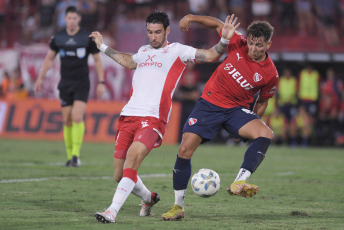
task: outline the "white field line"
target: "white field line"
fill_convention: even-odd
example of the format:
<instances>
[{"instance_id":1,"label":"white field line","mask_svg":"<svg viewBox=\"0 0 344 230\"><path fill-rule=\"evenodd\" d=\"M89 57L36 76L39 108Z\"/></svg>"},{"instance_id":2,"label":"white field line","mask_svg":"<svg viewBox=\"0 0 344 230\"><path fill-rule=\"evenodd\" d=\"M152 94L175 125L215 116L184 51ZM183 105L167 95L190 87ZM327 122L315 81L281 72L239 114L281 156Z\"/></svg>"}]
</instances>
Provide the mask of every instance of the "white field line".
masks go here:
<instances>
[{"instance_id":1,"label":"white field line","mask_svg":"<svg viewBox=\"0 0 344 230\"><path fill-rule=\"evenodd\" d=\"M0 184L13 183L33 182L47 181L52 180L70 180L74 179L93 180L112 180L113 178L114 177L106 176L103 176L99 177L60 177L40 178L20 179L0 180ZM138 175L142 178L155 178L168 177L172 177L172 174L166 174L162 173L160 174L146 174ZM276 174L279 176L284 176L296 174L293 172L281 172ZM223 177L225 175L234 176L234 174L228 173L223 174L222 172Z\"/></svg>"},{"instance_id":2,"label":"white field line","mask_svg":"<svg viewBox=\"0 0 344 230\"><path fill-rule=\"evenodd\" d=\"M106 180L113 179L113 177L107 176L103 176L101 177L59 177L41 178L22 179L0 180L0 184L3 183L14 183L31 182L35 182L53 180L69 180L74 179L93 180ZM138 175L142 178L148 178L167 177L172 177L172 174L141 174L143 175Z\"/></svg>"}]
</instances>

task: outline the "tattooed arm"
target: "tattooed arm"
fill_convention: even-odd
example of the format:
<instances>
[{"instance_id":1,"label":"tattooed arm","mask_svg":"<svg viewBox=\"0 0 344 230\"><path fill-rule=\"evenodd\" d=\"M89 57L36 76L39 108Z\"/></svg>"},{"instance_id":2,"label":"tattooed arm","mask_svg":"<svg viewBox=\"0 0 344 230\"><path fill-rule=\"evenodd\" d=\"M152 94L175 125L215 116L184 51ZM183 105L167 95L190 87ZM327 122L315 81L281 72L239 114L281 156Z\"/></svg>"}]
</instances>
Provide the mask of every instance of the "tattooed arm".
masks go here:
<instances>
[{"instance_id":1,"label":"tattooed arm","mask_svg":"<svg viewBox=\"0 0 344 230\"><path fill-rule=\"evenodd\" d=\"M129 69L136 69L137 65L134 61L131 55L124 53L122 53L112 49L113 48L108 47L105 51L105 54L111 58L119 64Z\"/></svg>"},{"instance_id":2,"label":"tattooed arm","mask_svg":"<svg viewBox=\"0 0 344 230\"><path fill-rule=\"evenodd\" d=\"M195 60L197 63L214 62L218 61L219 59L226 50L228 45L223 43L220 40L219 43L210 49L207 50L203 49L197 49L196 53Z\"/></svg>"},{"instance_id":3,"label":"tattooed arm","mask_svg":"<svg viewBox=\"0 0 344 230\"><path fill-rule=\"evenodd\" d=\"M222 37L218 44L211 48L207 50L202 49L198 49L196 52L196 56L195 60L199 63L204 62L214 62L218 60L227 49L230 40L234 34L235 30L239 27L240 23L236 23L237 19L236 16L234 19L234 14L230 15L232 16L227 16L225 23L222 30Z\"/></svg>"},{"instance_id":4,"label":"tattooed arm","mask_svg":"<svg viewBox=\"0 0 344 230\"><path fill-rule=\"evenodd\" d=\"M104 52L104 53L115 61L119 64L129 69L136 69L137 65L134 61L132 57L132 55L120 52L113 49L107 46L103 43L102 35L98 32L92 32L91 35L88 36L91 37L96 44L98 48L99 49Z\"/></svg>"}]
</instances>

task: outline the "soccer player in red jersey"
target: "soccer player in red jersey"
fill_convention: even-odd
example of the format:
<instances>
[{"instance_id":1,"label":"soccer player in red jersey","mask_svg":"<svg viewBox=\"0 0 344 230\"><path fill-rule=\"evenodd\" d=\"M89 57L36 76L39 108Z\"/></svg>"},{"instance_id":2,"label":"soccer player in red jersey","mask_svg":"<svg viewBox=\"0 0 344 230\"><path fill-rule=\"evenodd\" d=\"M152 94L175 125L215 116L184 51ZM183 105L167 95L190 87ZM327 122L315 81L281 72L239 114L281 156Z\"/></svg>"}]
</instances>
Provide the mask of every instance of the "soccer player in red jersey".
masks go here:
<instances>
[{"instance_id":1,"label":"soccer player in red jersey","mask_svg":"<svg viewBox=\"0 0 344 230\"><path fill-rule=\"evenodd\" d=\"M121 112L117 129L114 158L115 179L119 182L111 204L104 212L98 212L94 214L98 221L104 223L112 223L116 221L117 214L130 194L132 193L142 199L142 205L140 216L150 216L152 206L160 200L159 194L149 191L143 183L137 173L141 163L153 147L158 147L161 143L172 105L172 95L185 67L187 62L216 62L227 49L227 45L240 24L234 16L228 16L224 25L222 37L218 44L207 50L195 48L177 43L168 43L167 38L170 31L169 20L166 13L159 11L154 11L146 18L146 28L150 44L141 47L137 53L132 55L116 51L103 44L102 35L98 32L93 32L90 36L101 51L121 65L129 69L135 69L132 82L132 91L130 99Z\"/></svg>"},{"instance_id":2,"label":"soccer player in red jersey","mask_svg":"<svg viewBox=\"0 0 344 230\"><path fill-rule=\"evenodd\" d=\"M247 28L247 39L236 31L228 45L228 55L217 68L206 84L202 95L195 106L184 126L182 142L179 149L173 172L173 185L175 193L175 203L169 211L161 216L165 220L176 220L184 217L184 201L186 189L191 175L191 159L194 152L200 144L213 138L221 126L234 137L241 140L253 140L245 153L244 159L236 179L227 189L229 194L247 197L255 195L258 191L258 186L245 182L258 167L263 160L273 137L273 131L260 119L264 113L268 104L268 100L273 96L277 87L279 76L274 64L266 51L272 44L271 39L274 29L267 21L255 21ZM216 29L218 33L222 34L223 22L215 18L207 16L187 15L180 22L179 26L182 31L187 31L192 22L197 22L209 28ZM250 111L250 105L253 101L256 93L259 93L254 106Z\"/></svg>"}]
</instances>

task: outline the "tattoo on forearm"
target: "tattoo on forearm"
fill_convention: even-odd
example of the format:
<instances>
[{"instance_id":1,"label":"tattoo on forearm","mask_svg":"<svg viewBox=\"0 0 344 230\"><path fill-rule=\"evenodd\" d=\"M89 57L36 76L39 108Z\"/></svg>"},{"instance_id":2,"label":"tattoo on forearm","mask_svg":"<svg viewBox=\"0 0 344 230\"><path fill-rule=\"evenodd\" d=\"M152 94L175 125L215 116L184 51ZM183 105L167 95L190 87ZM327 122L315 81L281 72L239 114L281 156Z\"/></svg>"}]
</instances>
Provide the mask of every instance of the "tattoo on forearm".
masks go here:
<instances>
[{"instance_id":1,"label":"tattoo on forearm","mask_svg":"<svg viewBox=\"0 0 344 230\"><path fill-rule=\"evenodd\" d=\"M111 58L118 63L122 65L123 65L123 60L124 62L123 58L124 60L123 54L114 50L109 47L105 50L105 54Z\"/></svg>"},{"instance_id":2,"label":"tattoo on forearm","mask_svg":"<svg viewBox=\"0 0 344 230\"><path fill-rule=\"evenodd\" d=\"M117 54L117 52L109 47L105 50L105 54L109 56L110 57L115 60L114 54L115 56Z\"/></svg>"},{"instance_id":3,"label":"tattoo on forearm","mask_svg":"<svg viewBox=\"0 0 344 230\"><path fill-rule=\"evenodd\" d=\"M133 69L136 68L136 64L132 61L131 55L119 52L108 47L105 51L105 54L115 61L119 64L127 68Z\"/></svg>"},{"instance_id":4,"label":"tattoo on forearm","mask_svg":"<svg viewBox=\"0 0 344 230\"><path fill-rule=\"evenodd\" d=\"M224 44L220 41L216 46L215 44L215 49L218 54L222 54L226 51L227 47L227 44Z\"/></svg>"},{"instance_id":5,"label":"tattoo on forearm","mask_svg":"<svg viewBox=\"0 0 344 230\"><path fill-rule=\"evenodd\" d=\"M203 51L199 50L199 52L196 52L196 56L195 58L196 62L200 63L202 62L206 62L207 58L206 60L206 56L205 51L201 50Z\"/></svg>"}]
</instances>

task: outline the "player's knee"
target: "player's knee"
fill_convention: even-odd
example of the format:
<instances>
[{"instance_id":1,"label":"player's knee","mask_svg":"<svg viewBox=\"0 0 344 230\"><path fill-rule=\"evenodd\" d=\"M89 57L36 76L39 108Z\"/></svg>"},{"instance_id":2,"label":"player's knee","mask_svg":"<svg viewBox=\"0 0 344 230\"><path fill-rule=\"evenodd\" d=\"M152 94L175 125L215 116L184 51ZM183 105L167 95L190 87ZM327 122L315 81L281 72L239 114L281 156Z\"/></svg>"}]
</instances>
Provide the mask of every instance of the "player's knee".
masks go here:
<instances>
[{"instance_id":1,"label":"player's knee","mask_svg":"<svg viewBox=\"0 0 344 230\"><path fill-rule=\"evenodd\" d=\"M73 119L72 119L74 123L79 123L83 121L83 116L73 116Z\"/></svg>"},{"instance_id":2,"label":"player's knee","mask_svg":"<svg viewBox=\"0 0 344 230\"><path fill-rule=\"evenodd\" d=\"M63 119L63 124L66 126L72 126L72 120L70 119Z\"/></svg>"},{"instance_id":3,"label":"player's knee","mask_svg":"<svg viewBox=\"0 0 344 230\"><path fill-rule=\"evenodd\" d=\"M193 154L193 153L187 146L182 144L179 149L178 154L179 157L186 159L191 159L191 158Z\"/></svg>"},{"instance_id":4,"label":"player's knee","mask_svg":"<svg viewBox=\"0 0 344 230\"><path fill-rule=\"evenodd\" d=\"M267 127L263 130L262 131L260 135L260 137L264 137L272 140L274 136L274 134L272 130Z\"/></svg>"}]
</instances>

